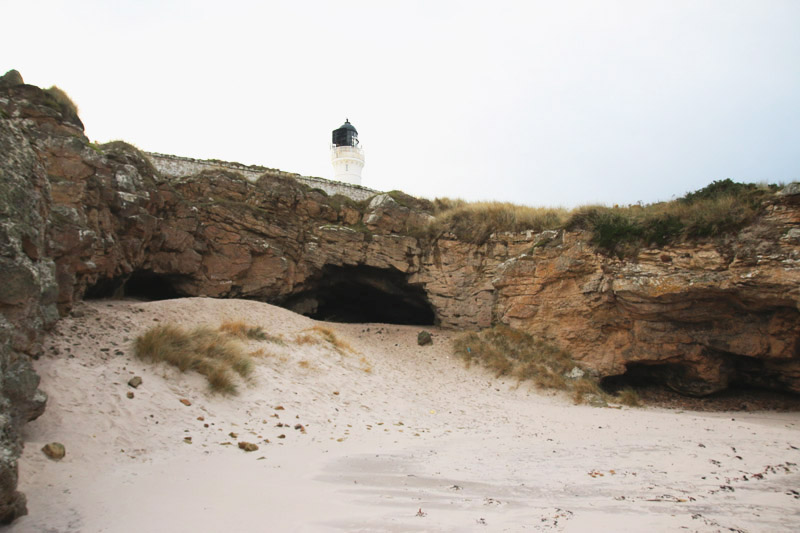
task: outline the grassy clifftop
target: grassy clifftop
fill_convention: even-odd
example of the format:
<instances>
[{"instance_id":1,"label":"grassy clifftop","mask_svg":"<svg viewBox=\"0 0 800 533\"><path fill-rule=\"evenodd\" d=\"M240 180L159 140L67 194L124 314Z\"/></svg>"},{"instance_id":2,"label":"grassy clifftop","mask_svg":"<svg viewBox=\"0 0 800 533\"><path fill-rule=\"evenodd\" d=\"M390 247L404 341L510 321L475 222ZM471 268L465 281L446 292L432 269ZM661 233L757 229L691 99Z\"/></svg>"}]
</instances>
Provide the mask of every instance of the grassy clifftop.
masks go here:
<instances>
[{"instance_id":1,"label":"grassy clifftop","mask_svg":"<svg viewBox=\"0 0 800 533\"><path fill-rule=\"evenodd\" d=\"M572 210L557 208L536 208L497 202L465 202L461 200L437 199L431 203L434 218L422 232L424 236L435 239L445 233L452 233L461 240L479 244L485 242L492 233L566 229L591 231L593 245L611 254L623 255L640 246L654 245L659 246L678 241L713 237L737 231L754 220L762 210L766 201L778 189L778 185L761 185L737 183L728 179L716 181L704 188L675 200L646 205L618 206L610 207L597 205L580 207Z\"/></svg>"}]
</instances>

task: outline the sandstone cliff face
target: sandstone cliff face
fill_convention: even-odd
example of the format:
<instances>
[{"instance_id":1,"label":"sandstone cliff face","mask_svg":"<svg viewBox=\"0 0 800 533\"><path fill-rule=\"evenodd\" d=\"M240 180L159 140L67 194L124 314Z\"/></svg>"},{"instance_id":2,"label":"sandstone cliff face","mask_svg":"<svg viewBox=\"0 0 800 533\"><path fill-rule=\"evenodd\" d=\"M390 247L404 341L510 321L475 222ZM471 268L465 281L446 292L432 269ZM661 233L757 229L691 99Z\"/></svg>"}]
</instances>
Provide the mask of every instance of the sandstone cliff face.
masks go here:
<instances>
[{"instance_id":1,"label":"sandstone cliff face","mask_svg":"<svg viewBox=\"0 0 800 533\"><path fill-rule=\"evenodd\" d=\"M459 241L452 235L421 241L411 235L431 215L400 205L387 194L359 203L314 191L292 179L265 175L254 183L222 169L176 179L162 179L141 152L120 142L99 147L88 144L78 118L63 115L36 86L0 87L0 265L4 282L0 287L0 397L2 462L0 466L0 519L8 521L24 511L24 497L15 492L20 424L40 414L45 402L28 357L37 355L42 332L81 298L120 295L133 286L176 295L253 298L306 311L319 305L315 295L332 271L366 278L371 287L401 299L418 290L411 307L428 304L440 326L455 328L483 328L502 321L565 347L600 377L631 373L656 375L681 392L703 395L739 382L800 391L800 191L791 188L773 200L759 221L738 235L714 241L643 250L636 258L623 261L598 253L584 233L559 231L494 235L482 246Z\"/></svg>"},{"instance_id":2,"label":"sandstone cliff face","mask_svg":"<svg viewBox=\"0 0 800 533\"><path fill-rule=\"evenodd\" d=\"M568 348L573 355L602 376L620 375L630 370L659 376L679 392L701 395L721 390L733 382L799 391L800 349L800 256L796 234L788 232L783 217L797 217L797 196L776 200L760 223L723 243L689 245L642 251L634 261L622 261L605 257L586 245L581 234L565 234L561 244L536 248L501 265L494 281L497 297L494 315L503 321Z\"/></svg>"},{"instance_id":3,"label":"sandstone cliff face","mask_svg":"<svg viewBox=\"0 0 800 533\"><path fill-rule=\"evenodd\" d=\"M177 179L163 180L140 152L122 144L91 148L76 126L36 101L36 88L22 86L9 96L7 128L24 123L28 129L9 143L30 145L31 165L39 165L39 190L48 192L39 216L50 234L40 260L55 271L59 308L63 313L88 292L88 296L114 294L134 275L167 283L176 294L254 298L276 303L291 302L294 296L312 291L329 266L365 266L403 274L412 286L421 287L440 325L457 328L481 328L499 320L560 344L602 376L620 374L639 364L660 365L676 388L696 394L721 389L731 380L765 381L797 391L794 367L798 354L798 193L776 196L758 223L727 239L641 251L635 259L623 261L600 254L580 231L493 235L483 246L460 242L450 234L422 244L407 231L423 224L430 215L400 205L386 194L361 204L313 191L291 179L265 175L254 184L232 172L212 171ZM35 227L34 222L24 220L20 227Z\"/></svg>"}]
</instances>

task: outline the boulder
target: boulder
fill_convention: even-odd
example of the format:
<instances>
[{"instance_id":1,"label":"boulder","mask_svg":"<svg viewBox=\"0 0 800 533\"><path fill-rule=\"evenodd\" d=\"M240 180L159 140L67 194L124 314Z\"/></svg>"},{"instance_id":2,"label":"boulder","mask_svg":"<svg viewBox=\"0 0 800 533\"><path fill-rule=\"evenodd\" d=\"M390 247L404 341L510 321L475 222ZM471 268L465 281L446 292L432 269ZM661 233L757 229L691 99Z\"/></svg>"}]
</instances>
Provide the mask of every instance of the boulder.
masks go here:
<instances>
[{"instance_id":1,"label":"boulder","mask_svg":"<svg viewBox=\"0 0 800 533\"><path fill-rule=\"evenodd\" d=\"M0 88L9 87L20 85L24 84L23 78L19 72L15 69L11 69L4 74L0 79Z\"/></svg>"},{"instance_id":2,"label":"boulder","mask_svg":"<svg viewBox=\"0 0 800 533\"><path fill-rule=\"evenodd\" d=\"M432 334L427 331L423 331L418 332L417 341L418 345L423 346L432 344Z\"/></svg>"}]
</instances>

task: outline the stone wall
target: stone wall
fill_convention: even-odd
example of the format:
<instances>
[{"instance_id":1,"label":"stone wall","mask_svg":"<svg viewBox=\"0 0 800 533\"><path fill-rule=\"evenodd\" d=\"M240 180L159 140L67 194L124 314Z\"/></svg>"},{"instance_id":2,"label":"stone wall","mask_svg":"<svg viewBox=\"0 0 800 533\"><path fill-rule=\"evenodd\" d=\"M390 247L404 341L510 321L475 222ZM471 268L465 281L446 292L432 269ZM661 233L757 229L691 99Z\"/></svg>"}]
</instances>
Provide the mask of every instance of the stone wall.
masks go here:
<instances>
[{"instance_id":1,"label":"stone wall","mask_svg":"<svg viewBox=\"0 0 800 533\"><path fill-rule=\"evenodd\" d=\"M187 176L207 170L222 169L240 173L251 182L255 182L260 177L266 174L271 177L292 178L308 186L325 191L329 195L341 194L357 201L367 200L381 192L362 186L297 174L255 165L249 166L237 163L214 160L206 160L149 152L145 153L157 170L166 177L174 178Z\"/></svg>"}]
</instances>

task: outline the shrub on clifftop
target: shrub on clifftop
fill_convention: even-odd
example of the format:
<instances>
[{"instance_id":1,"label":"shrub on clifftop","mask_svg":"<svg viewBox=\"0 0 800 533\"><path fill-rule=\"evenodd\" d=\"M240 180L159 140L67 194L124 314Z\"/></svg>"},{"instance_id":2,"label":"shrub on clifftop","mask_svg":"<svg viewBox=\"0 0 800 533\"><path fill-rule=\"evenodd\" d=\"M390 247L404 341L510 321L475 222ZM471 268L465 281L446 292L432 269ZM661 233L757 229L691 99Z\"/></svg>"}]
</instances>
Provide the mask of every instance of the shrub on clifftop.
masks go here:
<instances>
[{"instance_id":1,"label":"shrub on clifftop","mask_svg":"<svg viewBox=\"0 0 800 533\"><path fill-rule=\"evenodd\" d=\"M570 211L562 208L538 208L499 202L471 202L446 198L433 200L434 218L426 226L413 232L417 236L434 240L446 233L452 233L461 241L482 244L494 233L554 230L585 230L591 233L591 241L599 250L622 257L634 255L641 246L661 246L678 241L714 237L735 232L753 221L758 215L765 200L777 190L777 186L736 183L727 179L716 181L704 188L676 200L645 205L617 206L585 206Z\"/></svg>"},{"instance_id":2,"label":"shrub on clifftop","mask_svg":"<svg viewBox=\"0 0 800 533\"><path fill-rule=\"evenodd\" d=\"M447 232L455 234L460 240L480 244L485 243L492 233L505 232L540 231L562 227L570 212L562 208L541 208L518 205L505 202L469 202L444 198L434 200L435 217L428 228L428 235L433 239Z\"/></svg>"},{"instance_id":3,"label":"shrub on clifftop","mask_svg":"<svg viewBox=\"0 0 800 533\"><path fill-rule=\"evenodd\" d=\"M740 184L727 179L714 182L704 188L673 201L640 206L616 207L590 206L575 210L565 225L566 229L583 229L591 231L593 244L605 251L621 257L635 254L636 249L641 246L662 246L669 243L682 240L714 237L737 231L755 219L765 199L776 190L777 186L760 186L753 184Z\"/></svg>"},{"instance_id":4,"label":"shrub on clifftop","mask_svg":"<svg viewBox=\"0 0 800 533\"><path fill-rule=\"evenodd\" d=\"M65 91L54 85L44 91L57 103L57 104L62 112L66 115L78 116L78 107Z\"/></svg>"},{"instance_id":5,"label":"shrub on clifftop","mask_svg":"<svg viewBox=\"0 0 800 533\"><path fill-rule=\"evenodd\" d=\"M5 87L10 87L24 84L23 78L19 72L15 69L11 69L4 74L0 79L0 88Z\"/></svg>"}]
</instances>

